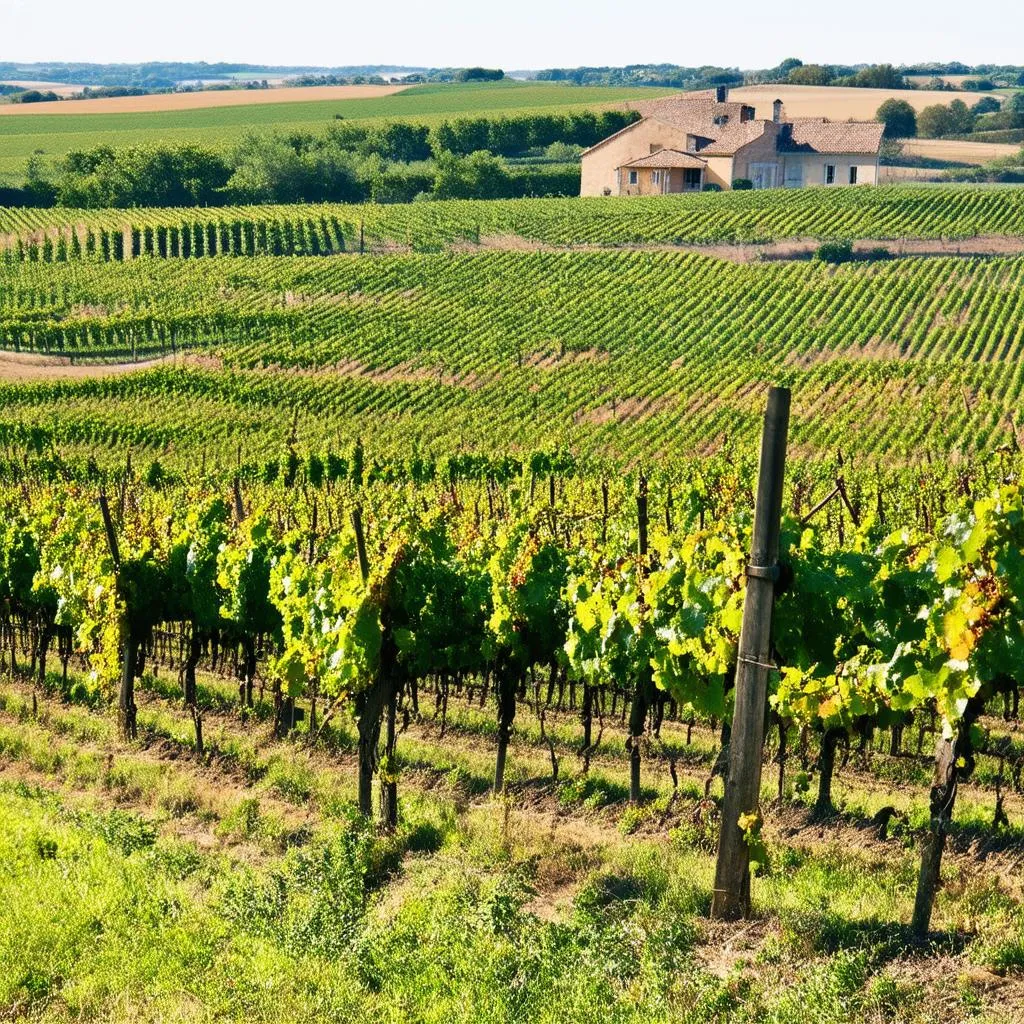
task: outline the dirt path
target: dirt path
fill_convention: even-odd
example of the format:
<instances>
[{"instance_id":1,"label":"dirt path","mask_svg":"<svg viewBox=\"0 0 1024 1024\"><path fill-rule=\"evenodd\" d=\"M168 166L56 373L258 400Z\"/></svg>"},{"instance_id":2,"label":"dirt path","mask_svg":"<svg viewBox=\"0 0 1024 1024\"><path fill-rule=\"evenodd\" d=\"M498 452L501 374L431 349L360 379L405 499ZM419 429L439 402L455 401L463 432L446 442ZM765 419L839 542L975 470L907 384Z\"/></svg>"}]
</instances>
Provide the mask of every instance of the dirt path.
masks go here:
<instances>
[{"instance_id":1,"label":"dirt path","mask_svg":"<svg viewBox=\"0 0 1024 1024\"><path fill-rule=\"evenodd\" d=\"M219 366L220 362L213 358L179 354L130 362L106 363L73 363L70 357L4 351L0 351L0 382L26 382L52 380L101 378L165 366Z\"/></svg>"},{"instance_id":2,"label":"dirt path","mask_svg":"<svg viewBox=\"0 0 1024 1024\"><path fill-rule=\"evenodd\" d=\"M678 244L665 243L614 245L585 244L560 246L514 235L482 236L479 245L469 242L454 244L452 249L469 252L482 250L535 251L563 252L568 251L604 251L608 250L690 252L741 264L760 262L810 259L822 243L821 239L799 237L764 243ZM959 240L939 238L860 239L853 242L854 252L866 254L876 249L885 248L894 256L942 257L1005 256L1024 254L1024 236L988 235Z\"/></svg>"}]
</instances>

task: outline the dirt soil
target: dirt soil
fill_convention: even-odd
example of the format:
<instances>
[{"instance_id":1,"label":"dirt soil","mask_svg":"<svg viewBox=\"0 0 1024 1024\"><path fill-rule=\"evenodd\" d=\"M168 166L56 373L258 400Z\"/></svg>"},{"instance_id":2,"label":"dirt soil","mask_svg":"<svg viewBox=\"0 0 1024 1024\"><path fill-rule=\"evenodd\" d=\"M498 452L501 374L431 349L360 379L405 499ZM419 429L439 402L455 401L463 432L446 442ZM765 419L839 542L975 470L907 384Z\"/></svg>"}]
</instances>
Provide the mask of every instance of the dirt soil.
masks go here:
<instances>
[{"instance_id":1,"label":"dirt soil","mask_svg":"<svg viewBox=\"0 0 1024 1024\"><path fill-rule=\"evenodd\" d=\"M558 246L517 236L481 236L480 244L462 243L453 247L461 251L485 249L527 251L602 251L612 248L628 250L692 252L741 264L771 260L795 260L811 258L821 243L820 239L798 237L763 243L726 243L706 245L686 244L648 244L616 246L585 244L569 246ZM959 240L907 238L903 239L861 239L853 243L855 253L867 253L877 248L886 248L895 256L952 256L1015 255L1024 254L1024 237L993 235Z\"/></svg>"},{"instance_id":2,"label":"dirt soil","mask_svg":"<svg viewBox=\"0 0 1024 1024\"><path fill-rule=\"evenodd\" d=\"M200 365L208 368L212 365L217 368L220 364L218 360L207 357L177 355L140 360L135 362L73 364L71 357L0 351L0 382L25 382L49 380L100 378L164 366Z\"/></svg>"}]
</instances>

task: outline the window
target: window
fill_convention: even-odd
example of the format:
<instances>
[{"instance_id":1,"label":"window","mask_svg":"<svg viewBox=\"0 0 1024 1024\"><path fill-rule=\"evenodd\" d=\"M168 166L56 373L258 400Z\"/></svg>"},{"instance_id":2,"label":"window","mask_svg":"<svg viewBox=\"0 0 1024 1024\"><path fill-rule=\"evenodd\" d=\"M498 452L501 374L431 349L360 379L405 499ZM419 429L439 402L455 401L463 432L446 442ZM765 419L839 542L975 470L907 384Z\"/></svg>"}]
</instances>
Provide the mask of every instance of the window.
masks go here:
<instances>
[{"instance_id":1,"label":"window","mask_svg":"<svg viewBox=\"0 0 1024 1024\"><path fill-rule=\"evenodd\" d=\"M803 186L803 164L797 158L793 160L787 160L785 168L784 184L786 188L799 188Z\"/></svg>"},{"instance_id":2,"label":"window","mask_svg":"<svg viewBox=\"0 0 1024 1024\"><path fill-rule=\"evenodd\" d=\"M684 191L699 191L702 184L702 170L699 168L684 168L683 183Z\"/></svg>"},{"instance_id":3,"label":"window","mask_svg":"<svg viewBox=\"0 0 1024 1024\"><path fill-rule=\"evenodd\" d=\"M652 185L660 185L662 181L662 170L653 170L652 173Z\"/></svg>"},{"instance_id":4,"label":"window","mask_svg":"<svg viewBox=\"0 0 1024 1024\"><path fill-rule=\"evenodd\" d=\"M748 176L752 182L755 189L774 188L777 182L778 165L774 163L751 163L748 168Z\"/></svg>"},{"instance_id":5,"label":"window","mask_svg":"<svg viewBox=\"0 0 1024 1024\"><path fill-rule=\"evenodd\" d=\"M825 184L828 185L834 184L835 180L835 165L825 165Z\"/></svg>"},{"instance_id":6,"label":"window","mask_svg":"<svg viewBox=\"0 0 1024 1024\"><path fill-rule=\"evenodd\" d=\"M636 185L638 181L638 172L634 170L629 171L628 182L631 185Z\"/></svg>"},{"instance_id":7,"label":"window","mask_svg":"<svg viewBox=\"0 0 1024 1024\"><path fill-rule=\"evenodd\" d=\"M853 185L857 184L858 172L858 168L855 166L851 166L849 173L849 183Z\"/></svg>"}]
</instances>

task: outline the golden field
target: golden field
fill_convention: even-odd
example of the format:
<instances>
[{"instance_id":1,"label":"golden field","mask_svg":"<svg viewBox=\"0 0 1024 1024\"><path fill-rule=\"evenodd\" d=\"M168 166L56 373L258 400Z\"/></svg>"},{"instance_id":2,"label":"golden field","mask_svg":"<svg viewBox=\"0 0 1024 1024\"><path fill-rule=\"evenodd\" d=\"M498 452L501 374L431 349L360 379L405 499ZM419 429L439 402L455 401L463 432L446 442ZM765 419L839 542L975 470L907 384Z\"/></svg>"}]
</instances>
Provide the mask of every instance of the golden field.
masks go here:
<instances>
[{"instance_id":1,"label":"golden field","mask_svg":"<svg viewBox=\"0 0 1024 1024\"><path fill-rule=\"evenodd\" d=\"M222 107L234 107L258 104L383 98L410 87L401 85L346 85L342 86L317 86L220 90L46 102L30 104L10 104L0 106L0 115L10 116L38 114L101 114L182 111Z\"/></svg>"},{"instance_id":2,"label":"golden field","mask_svg":"<svg viewBox=\"0 0 1024 1024\"><path fill-rule=\"evenodd\" d=\"M771 117L771 104L777 97L783 101L788 118L823 117L833 120L873 120L880 105L891 98L907 101L918 111L935 104L947 105L955 99L960 99L971 105L984 95L996 94L923 90L895 90L816 86L778 85L743 86L729 91L730 100L748 102L756 108L758 117Z\"/></svg>"}]
</instances>

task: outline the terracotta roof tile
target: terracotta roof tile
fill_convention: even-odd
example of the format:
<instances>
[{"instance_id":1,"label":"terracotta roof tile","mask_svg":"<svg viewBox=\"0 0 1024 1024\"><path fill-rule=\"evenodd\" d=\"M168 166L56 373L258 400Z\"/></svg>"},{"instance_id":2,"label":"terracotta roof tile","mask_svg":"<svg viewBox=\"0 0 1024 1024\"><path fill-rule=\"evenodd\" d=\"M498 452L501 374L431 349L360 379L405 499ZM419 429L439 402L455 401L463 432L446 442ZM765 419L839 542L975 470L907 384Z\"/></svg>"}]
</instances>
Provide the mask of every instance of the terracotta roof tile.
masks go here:
<instances>
[{"instance_id":1,"label":"terracotta roof tile","mask_svg":"<svg viewBox=\"0 0 1024 1024\"><path fill-rule=\"evenodd\" d=\"M750 121L740 124L730 124L725 126L712 144L703 148L699 152L701 156L727 156L735 154L740 148L762 137L768 129L771 122L763 121Z\"/></svg>"},{"instance_id":2,"label":"terracotta roof tile","mask_svg":"<svg viewBox=\"0 0 1024 1024\"><path fill-rule=\"evenodd\" d=\"M869 122L831 122L825 119L800 119L783 125L778 141L779 152L798 152L877 154L881 144L884 124Z\"/></svg>"},{"instance_id":3,"label":"terracotta roof tile","mask_svg":"<svg viewBox=\"0 0 1024 1024\"><path fill-rule=\"evenodd\" d=\"M691 154L672 149L664 149L657 152L622 165L629 168L705 168L707 162Z\"/></svg>"}]
</instances>

